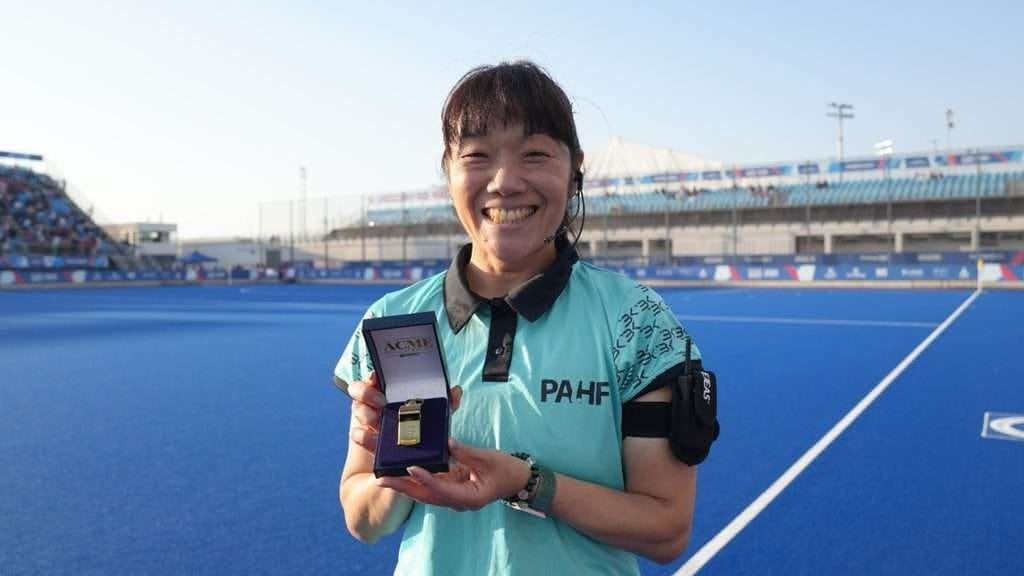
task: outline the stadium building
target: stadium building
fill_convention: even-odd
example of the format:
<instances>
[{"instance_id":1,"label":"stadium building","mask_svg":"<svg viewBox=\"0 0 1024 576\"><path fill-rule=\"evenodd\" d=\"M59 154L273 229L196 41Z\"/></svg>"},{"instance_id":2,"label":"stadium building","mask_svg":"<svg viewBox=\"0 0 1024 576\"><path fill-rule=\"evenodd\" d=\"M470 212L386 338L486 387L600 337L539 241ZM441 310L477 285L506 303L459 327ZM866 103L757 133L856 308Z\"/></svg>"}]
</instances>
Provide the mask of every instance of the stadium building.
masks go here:
<instances>
[{"instance_id":1,"label":"stadium building","mask_svg":"<svg viewBox=\"0 0 1024 576\"><path fill-rule=\"evenodd\" d=\"M639 277L694 281L733 280L969 280L981 275L991 280L1019 280L1018 268L1024 264L1024 147L1001 147L868 157L736 165L614 138L604 147L587 155L584 202L578 220L586 222L578 247L582 256ZM257 238L176 241L174 224L98 225L68 192L64 181L39 169L42 156L3 152L0 167L0 284L92 281L263 278L263 270L299 270L299 279L413 280L442 269L466 239L443 186L414 191L261 205ZM188 269L198 258L197 277L164 276ZM986 272L972 266L980 258L994 267Z\"/></svg>"},{"instance_id":2,"label":"stadium building","mask_svg":"<svg viewBox=\"0 0 1024 576\"><path fill-rule=\"evenodd\" d=\"M938 252L1024 249L1024 166L1021 149L1005 148L853 159L785 162L751 166L731 165L616 139L587 159L585 189L587 222L580 244L582 254L598 260L624 260L639 264L671 263L678 259L696 256L793 255L808 254ZM364 201L364 213L329 231L329 258L338 261L393 261L449 258L457 246L465 241L443 189L375 196ZM303 255L323 253L307 242L300 244Z\"/></svg>"}]
</instances>

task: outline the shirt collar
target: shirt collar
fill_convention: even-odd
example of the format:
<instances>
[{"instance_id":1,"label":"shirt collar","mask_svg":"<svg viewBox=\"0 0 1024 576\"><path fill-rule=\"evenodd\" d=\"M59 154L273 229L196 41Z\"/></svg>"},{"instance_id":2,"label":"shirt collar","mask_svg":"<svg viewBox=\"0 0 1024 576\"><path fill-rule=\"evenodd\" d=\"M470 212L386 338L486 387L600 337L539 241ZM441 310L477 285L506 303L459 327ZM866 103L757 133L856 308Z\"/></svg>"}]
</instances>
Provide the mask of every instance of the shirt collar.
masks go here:
<instances>
[{"instance_id":1,"label":"shirt collar","mask_svg":"<svg viewBox=\"0 0 1024 576\"><path fill-rule=\"evenodd\" d=\"M574 264L579 260L577 252L563 234L554 239L558 256L548 269L514 288L502 299L518 314L531 322L540 318L555 302L568 282ZM444 300L446 312L452 331L457 334L475 313L480 306L489 301L474 293L469 287L466 278L466 267L470 260L472 244L466 244L461 248L448 269L444 282Z\"/></svg>"}]
</instances>

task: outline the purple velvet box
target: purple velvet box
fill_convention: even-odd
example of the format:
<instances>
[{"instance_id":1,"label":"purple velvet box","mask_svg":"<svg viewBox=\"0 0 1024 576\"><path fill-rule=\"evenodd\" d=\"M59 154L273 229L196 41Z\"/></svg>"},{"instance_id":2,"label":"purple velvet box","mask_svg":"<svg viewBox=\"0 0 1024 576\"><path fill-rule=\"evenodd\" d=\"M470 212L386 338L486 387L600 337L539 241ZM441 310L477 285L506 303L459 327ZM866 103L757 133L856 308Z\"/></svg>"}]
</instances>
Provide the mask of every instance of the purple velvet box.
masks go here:
<instances>
[{"instance_id":1,"label":"purple velvet box","mask_svg":"<svg viewBox=\"0 0 1024 576\"><path fill-rule=\"evenodd\" d=\"M432 472L448 471L449 401L449 386L443 352L437 333L434 312L363 319L362 331L375 368L380 386L387 400L387 404L382 412L374 464L374 476L408 476L406 468L413 465L422 467ZM409 399L421 399L423 403L420 408L420 443L412 446L398 445L398 408Z\"/></svg>"}]
</instances>

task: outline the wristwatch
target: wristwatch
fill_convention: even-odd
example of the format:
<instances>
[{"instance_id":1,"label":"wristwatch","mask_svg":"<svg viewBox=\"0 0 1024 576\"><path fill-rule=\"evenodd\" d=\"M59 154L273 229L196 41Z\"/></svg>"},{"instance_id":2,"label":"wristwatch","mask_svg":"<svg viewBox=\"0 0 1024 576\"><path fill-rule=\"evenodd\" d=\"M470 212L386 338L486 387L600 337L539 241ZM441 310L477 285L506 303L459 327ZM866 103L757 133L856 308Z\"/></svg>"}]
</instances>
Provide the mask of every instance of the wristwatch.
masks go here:
<instances>
[{"instance_id":1,"label":"wristwatch","mask_svg":"<svg viewBox=\"0 0 1024 576\"><path fill-rule=\"evenodd\" d=\"M503 503L511 508L545 519L550 511L555 491L555 475L551 470L537 464L533 457L525 453L512 453L513 456L526 462L530 467L530 476L525 486L512 496L502 499Z\"/></svg>"}]
</instances>

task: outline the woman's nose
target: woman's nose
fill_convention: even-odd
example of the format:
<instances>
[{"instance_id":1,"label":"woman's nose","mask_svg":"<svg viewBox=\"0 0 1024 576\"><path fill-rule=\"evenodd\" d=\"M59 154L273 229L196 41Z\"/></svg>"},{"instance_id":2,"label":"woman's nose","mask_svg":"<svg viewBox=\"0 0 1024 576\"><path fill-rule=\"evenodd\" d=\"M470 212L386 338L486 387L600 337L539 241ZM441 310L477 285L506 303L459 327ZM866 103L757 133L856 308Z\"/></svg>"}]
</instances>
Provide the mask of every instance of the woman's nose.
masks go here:
<instances>
[{"instance_id":1,"label":"woman's nose","mask_svg":"<svg viewBox=\"0 0 1024 576\"><path fill-rule=\"evenodd\" d=\"M521 173L515 166L504 163L497 167L491 180L488 184L487 191L490 193L505 196L521 193L526 190L526 185Z\"/></svg>"}]
</instances>

